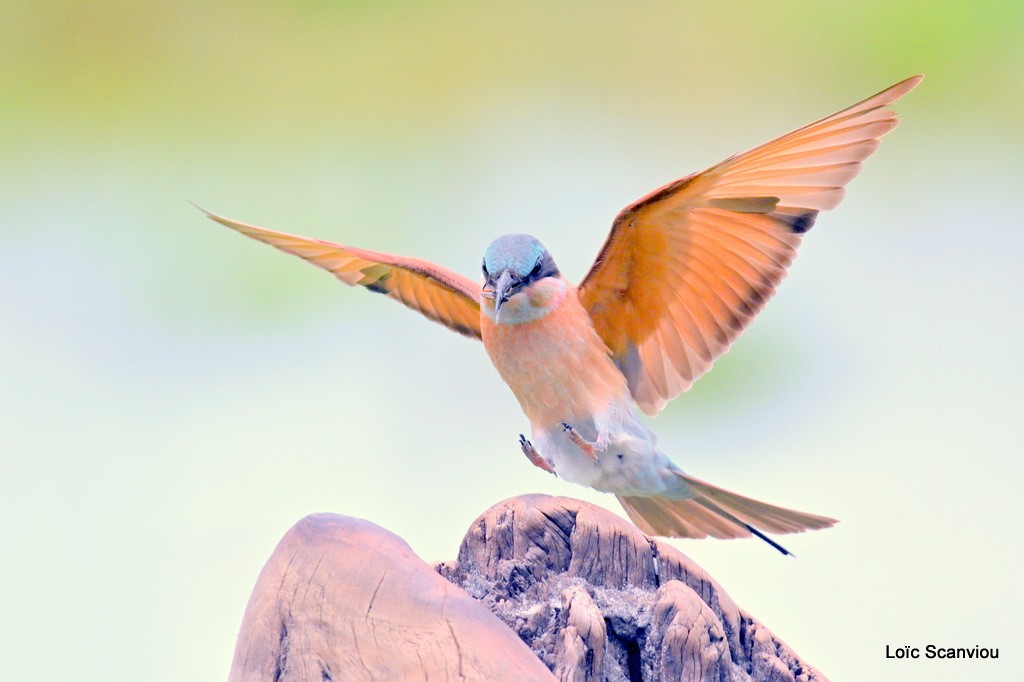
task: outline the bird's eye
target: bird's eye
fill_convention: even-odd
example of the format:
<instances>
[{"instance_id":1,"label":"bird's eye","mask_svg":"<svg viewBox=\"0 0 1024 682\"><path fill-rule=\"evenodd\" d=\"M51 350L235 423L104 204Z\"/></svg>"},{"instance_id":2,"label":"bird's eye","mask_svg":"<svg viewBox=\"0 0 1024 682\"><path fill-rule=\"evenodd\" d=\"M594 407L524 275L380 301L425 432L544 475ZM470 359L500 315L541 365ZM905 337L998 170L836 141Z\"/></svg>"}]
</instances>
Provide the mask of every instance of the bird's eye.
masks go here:
<instances>
[{"instance_id":1,"label":"bird's eye","mask_svg":"<svg viewBox=\"0 0 1024 682\"><path fill-rule=\"evenodd\" d=\"M534 277L538 276L541 272L542 266L542 262L538 261L531 272L529 277Z\"/></svg>"},{"instance_id":2,"label":"bird's eye","mask_svg":"<svg viewBox=\"0 0 1024 682\"><path fill-rule=\"evenodd\" d=\"M484 261L482 265L482 273L485 278L489 278L489 274L486 265L486 261Z\"/></svg>"}]
</instances>

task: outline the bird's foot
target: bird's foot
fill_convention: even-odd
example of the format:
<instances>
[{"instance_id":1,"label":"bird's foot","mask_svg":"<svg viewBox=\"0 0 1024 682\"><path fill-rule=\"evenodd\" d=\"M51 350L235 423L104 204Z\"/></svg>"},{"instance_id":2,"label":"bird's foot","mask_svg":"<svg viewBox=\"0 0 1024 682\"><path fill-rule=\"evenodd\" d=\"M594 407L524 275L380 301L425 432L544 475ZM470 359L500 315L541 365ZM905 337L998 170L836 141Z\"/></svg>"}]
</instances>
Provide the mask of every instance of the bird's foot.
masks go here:
<instances>
[{"instance_id":1,"label":"bird's foot","mask_svg":"<svg viewBox=\"0 0 1024 682\"><path fill-rule=\"evenodd\" d=\"M520 434L519 438L520 446L523 452L532 464L545 471L552 474L557 474L549 461L542 457L530 441L526 439L524 435Z\"/></svg>"},{"instance_id":2,"label":"bird's foot","mask_svg":"<svg viewBox=\"0 0 1024 682\"><path fill-rule=\"evenodd\" d=\"M578 447L591 459L596 462L599 461L596 452L600 444L590 442L584 438L569 424L565 422L561 422L561 426L572 442Z\"/></svg>"}]
</instances>

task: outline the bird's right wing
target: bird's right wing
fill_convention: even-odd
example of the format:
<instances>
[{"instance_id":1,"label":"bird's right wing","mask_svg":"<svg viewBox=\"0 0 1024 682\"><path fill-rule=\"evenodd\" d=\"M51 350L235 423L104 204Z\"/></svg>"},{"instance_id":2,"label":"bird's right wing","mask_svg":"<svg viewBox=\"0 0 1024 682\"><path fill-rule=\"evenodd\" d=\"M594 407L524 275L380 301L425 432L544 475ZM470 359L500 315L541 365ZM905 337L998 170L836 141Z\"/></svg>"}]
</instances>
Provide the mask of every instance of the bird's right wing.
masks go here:
<instances>
[{"instance_id":1,"label":"bird's right wing","mask_svg":"<svg viewBox=\"0 0 1024 682\"><path fill-rule=\"evenodd\" d=\"M383 294L422 314L426 317L466 336L481 338L480 321L479 286L468 278L452 272L426 260L390 255L284 233L231 220L204 210L209 218L242 234L304 259L328 271L350 286L362 286L373 292Z\"/></svg>"}]
</instances>

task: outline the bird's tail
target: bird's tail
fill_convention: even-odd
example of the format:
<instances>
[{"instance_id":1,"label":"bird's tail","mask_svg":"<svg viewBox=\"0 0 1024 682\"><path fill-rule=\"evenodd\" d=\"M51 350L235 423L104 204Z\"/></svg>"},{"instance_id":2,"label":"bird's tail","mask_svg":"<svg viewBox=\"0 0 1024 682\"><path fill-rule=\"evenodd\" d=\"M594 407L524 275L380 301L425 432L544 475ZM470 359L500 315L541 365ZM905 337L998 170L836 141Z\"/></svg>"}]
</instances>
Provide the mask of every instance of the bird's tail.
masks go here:
<instances>
[{"instance_id":1,"label":"bird's tail","mask_svg":"<svg viewBox=\"0 0 1024 682\"><path fill-rule=\"evenodd\" d=\"M680 472L675 472L690 490L692 497L685 498L617 496L632 521L644 532L650 535L684 538L704 538L708 536L725 539L748 537L754 534L784 554L791 554L786 549L766 536L764 532L783 534L826 528L838 522L831 518L792 510L768 504L727 491Z\"/></svg>"}]
</instances>

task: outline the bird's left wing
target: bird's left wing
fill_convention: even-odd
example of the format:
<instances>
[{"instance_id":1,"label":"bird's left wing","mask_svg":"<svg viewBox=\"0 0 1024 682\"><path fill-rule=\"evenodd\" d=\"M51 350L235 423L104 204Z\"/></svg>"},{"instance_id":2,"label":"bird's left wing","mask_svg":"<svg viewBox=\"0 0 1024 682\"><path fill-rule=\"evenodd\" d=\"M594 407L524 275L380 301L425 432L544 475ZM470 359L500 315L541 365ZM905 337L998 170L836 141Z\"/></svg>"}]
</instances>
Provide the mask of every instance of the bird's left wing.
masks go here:
<instances>
[{"instance_id":1,"label":"bird's left wing","mask_svg":"<svg viewBox=\"0 0 1024 682\"><path fill-rule=\"evenodd\" d=\"M242 234L304 259L330 272L343 282L352 286L358 285L398 301L430 319L466 336L480 338L480 305L477 297L480 287L468 278L452 272L426 260L390 255L284 233L231 220L203 210L209 218Z\"/></svg>"},{"instance_id":2,"label":"bird's left wing","mask_svg":"<svg viewBox=\"0 0 1024 682\"><path fill-rule=\"evenodd\" d=\"M624 375L638 407L652 415L704 374L763 306L785 274L805 231L811 227L819 211L835 208L843 196L844 186L860 171L862 161L877 149L880 137L897 126L897 117L887 106L911 90L922 78L911 77L857 104L705 170L672 183L635 202L620 213L600 254L579 288L580 299Z\"/></svg>"}]
</instances>

